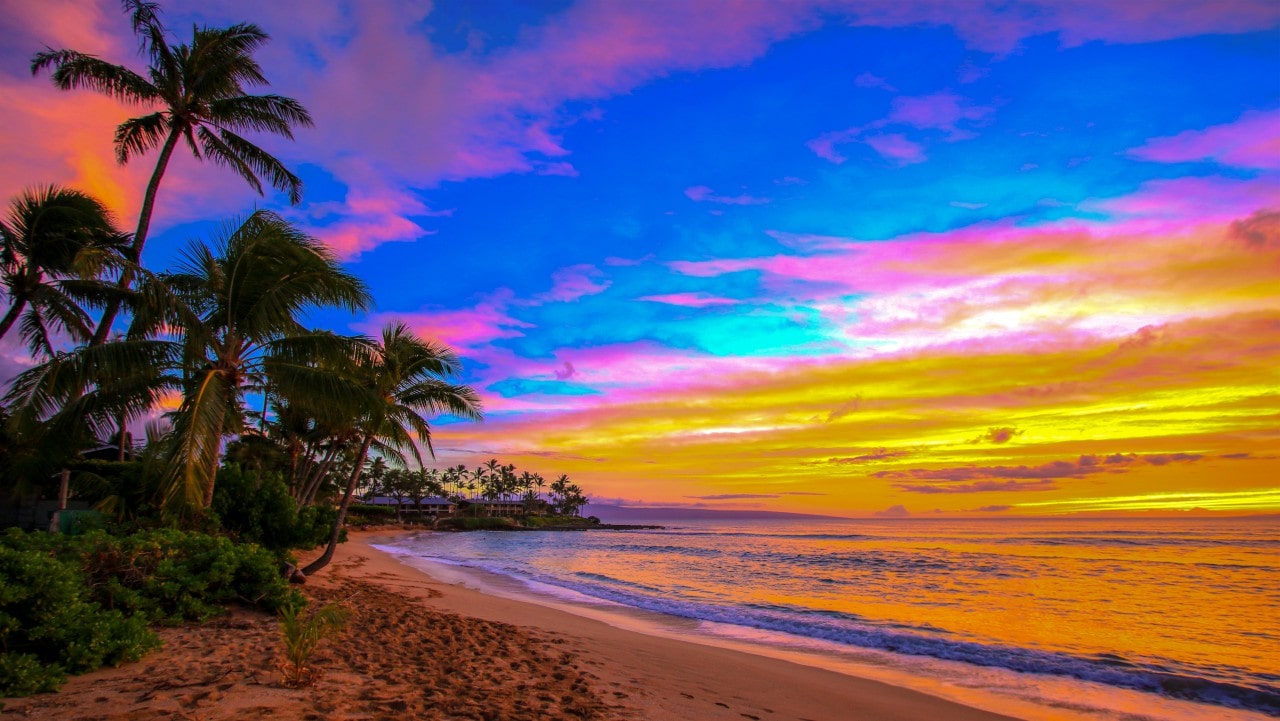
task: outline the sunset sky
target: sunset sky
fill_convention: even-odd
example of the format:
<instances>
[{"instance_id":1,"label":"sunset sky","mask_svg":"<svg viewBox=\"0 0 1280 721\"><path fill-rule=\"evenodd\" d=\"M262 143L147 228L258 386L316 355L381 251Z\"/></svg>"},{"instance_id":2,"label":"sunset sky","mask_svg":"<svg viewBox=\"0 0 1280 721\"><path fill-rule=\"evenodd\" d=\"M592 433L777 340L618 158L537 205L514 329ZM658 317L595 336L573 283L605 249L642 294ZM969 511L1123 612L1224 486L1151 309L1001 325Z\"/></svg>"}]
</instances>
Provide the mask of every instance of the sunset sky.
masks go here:
<instances>
[{"instance_id":1,"label":"sunset sky","mask_svg":"<svg viewBox=\"0 0 1280 721\"><path fill-rule=\"evenodd\" d=\"M565 472L600 501L837 513L842 515L1037 514L1126 510L1280 512L1280 4L1272 0L973 0L374 1L169 0L161 15L177 41L189 39L192 25L255 21L274 38L259 55L275 92L300 99L317 121L293 141L256 137L300 174L307 187L298 207L276 192L259 199L234 173L179 155L164 182L145 263L165 269L181 246L260 206L277 210L330 245L372 288L378 305L372 315L316 314L315 325L366 334L397 318L459 350L489 417L482 425L437 421L434 440L441 465L497 459L552 476ZM115 0L0 0L0 190L6 203L27 185L58 182L96 193L132 228L154 155L117 167L110 143L116 123L143 112L88 92L62 92L28 70L33 52L69 47L142 68L128 20ZM6 338L5 376L24 361Z\"/></svg>"}]
</instances>

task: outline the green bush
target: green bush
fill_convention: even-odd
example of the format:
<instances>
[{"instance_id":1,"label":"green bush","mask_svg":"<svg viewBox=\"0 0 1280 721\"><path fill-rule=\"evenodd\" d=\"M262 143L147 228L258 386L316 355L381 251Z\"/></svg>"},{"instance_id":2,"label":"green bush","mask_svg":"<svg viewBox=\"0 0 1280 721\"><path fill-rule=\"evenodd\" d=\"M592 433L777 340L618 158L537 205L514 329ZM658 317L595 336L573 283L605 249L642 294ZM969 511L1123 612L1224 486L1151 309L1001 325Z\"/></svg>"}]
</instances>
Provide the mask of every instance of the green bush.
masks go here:
<instances>
[{"instance_id":1,"label":"green bush","mask_svg":"<svg viewBox=\"0 0 1280 721\"><path fill-rule=\"evenodd\" d=\"M73 551L82 559L82 567L102 604L110 608L120 607L144 615L150 620L174 623L186 620L204 620L221 612L223 605L237 602L274 611L294 599L296 593L281 575L277 556L254 544L238 544L225 537L160 528L118 538L103 533L86 535Z\"/></svg>"},{"instance_id":2,"label":"green bush","mask_svg":"<svg viewBox=\"0 0 1280 721\"><path fill-rule=\"evenodd\" d=\"M82 573L73 561L52 558L38 543L27 549L12 548L14 535L10 533L0 551L0 695L23 695L56 689L68 673L81 673L101 666L135 660L158 644L158 639L147 629L144 617L128 616L116 609L105 609L93 600Z\"/></svg>"},{"instance_id":3,"label":"green bush","mask_svg":"<svg viewBox=\"0 0 1280 721\"><path fill-rule=\"evenodd\" d=\"M442 519L436 523L436 528L443 530L506 530L515 528L515 524L512 519L501 517L465 517L460 516Z\"/></svg>"},{"instance_id":4,"label":"green bush","mask_svg":"<svg viewBox=\"0 0 1280 721\"><path fill-rule=\"evenodd\" d=\"M396 511L393 507L367 505L353 502L349 507L347 517L347 524L358 524L363 523L378 524L396 523Z\"/></svg>"},{"instance_id":5,"label":"green bush","mask_svg":"<svg viewBox=\"0 0 1280 721\"><path fill-rule=\"evenodd\" d=\"M12 531L0 536L0 696L25 694L55 689L66 675L138 658L157 643L147 626L149 622L177 623L186 620L203 620L222 611L227 603L242 603L273 611L303 602L301 597L280 574L278 557L260 546L236 543L225 537L162 528L116 537L99 530L76 536Z\"/></svg>"},{"instance_id":6,"label":"green bush","mask_svg":"<svg viewBox=\"0 0 1280 721\"><path fill-rule=\"evenodd\" d=\"M274 472L245 471L239 465L230 465L219 470L216 482L212 508L221 520L222 527L242 541L256 543L275 552L296 548L312 548L327 541L336 517L336 509L328 506L310 506L298 509L281 474Z\"/></svg>"}]
</instances>

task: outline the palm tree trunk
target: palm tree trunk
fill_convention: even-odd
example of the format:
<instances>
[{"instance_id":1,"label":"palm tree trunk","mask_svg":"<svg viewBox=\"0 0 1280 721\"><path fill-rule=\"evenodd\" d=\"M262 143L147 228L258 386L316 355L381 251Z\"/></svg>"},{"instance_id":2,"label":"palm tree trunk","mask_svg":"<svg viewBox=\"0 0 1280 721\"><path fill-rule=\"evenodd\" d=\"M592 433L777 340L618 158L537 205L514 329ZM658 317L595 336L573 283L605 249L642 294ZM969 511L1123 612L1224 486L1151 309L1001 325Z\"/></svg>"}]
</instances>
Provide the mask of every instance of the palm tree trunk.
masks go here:
<instances>
[{"instance_id":1,"label":"palm tree trunk","mask_svg":"<svg viewBox=\"0 0 1280 721\"><path fill-rule=\"evenodd\" d=\"M26 303L25 298L13 299L13 304L2 320L0 320L0 340L4 337L13 325L19 316Z\"/></svg>"},{"instance_id":2,"label":"palm tree trunk","mask_svg":"<svg viewBox=\"0 0 1280 721\"><path fill-rule=\"evenodd\" d=\"M303 574L308 576L328 565L334 554L350 503L357 485L370 447L374 437L374 433L367 433L364 438L363 443L343 497L339 506L338 511L326 550L322 555L302 570Z\"/></svg>"},{"instance_id":3,"label":"palm tree trunk","mask_svg":"<svg viewBox=\"0 0 1280 721\"><path fill-rule=\"evenodd\" d=\"M138 224L129 253L131 262L139 263L146 239L158 189L170 158L181 134L181 128L174 125L163 146L145 192ZM116 298L108 302L90 345L94 346L102 345L107 339L121 304L120 299ZM127 268L122 271L117 287L122 291L129 290L133 280L133 274Z\"/></svg>"}]
</instances>

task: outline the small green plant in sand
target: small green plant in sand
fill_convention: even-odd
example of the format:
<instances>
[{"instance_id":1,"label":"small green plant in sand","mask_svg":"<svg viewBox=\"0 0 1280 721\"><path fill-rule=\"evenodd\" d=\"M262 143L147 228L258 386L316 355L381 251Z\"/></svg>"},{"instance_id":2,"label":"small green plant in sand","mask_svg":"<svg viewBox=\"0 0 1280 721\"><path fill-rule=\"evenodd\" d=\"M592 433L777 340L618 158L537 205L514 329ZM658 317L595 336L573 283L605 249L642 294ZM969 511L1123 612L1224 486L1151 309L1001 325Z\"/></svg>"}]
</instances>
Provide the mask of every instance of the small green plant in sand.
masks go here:
<instances>
[{"instance_id":1,"label":"small green plant in sand","mask_svg":"<svg viewBox=\"0 0 1280 721\"><path fill-rule=\"evenodd\" d=\"M315 669L309 666L311 657L321 642L343 627L350 614L350 609L331 603L306 614L300 604L290 604L283 607L279 613L285 658L281 665L286 685L296 687L307 685L315 678Z\"/></svg>"}]
</instances>

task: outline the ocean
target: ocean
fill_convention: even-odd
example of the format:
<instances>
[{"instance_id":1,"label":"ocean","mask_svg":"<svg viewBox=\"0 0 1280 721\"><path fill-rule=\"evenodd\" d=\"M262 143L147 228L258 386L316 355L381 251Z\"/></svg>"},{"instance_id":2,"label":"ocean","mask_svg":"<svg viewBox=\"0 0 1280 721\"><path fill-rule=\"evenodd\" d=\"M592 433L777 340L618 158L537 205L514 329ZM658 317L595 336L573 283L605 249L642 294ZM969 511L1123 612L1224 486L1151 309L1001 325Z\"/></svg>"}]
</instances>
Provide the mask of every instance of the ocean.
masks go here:
<instances>
[{"instance_id":1,"label":"ocean","mask_svg":"<svg viewBox=\"0 0 1280 721\"><path fill-rule=\"evenodd\" d=\"M435 533L404 539L391 550L455 581L608 617L657 632L733 647L878 679L1029 719L1229 721L1280 717L1280 518L1216 519L789 520L663 520L664 530Z\"/></svg>"}]
</instances>

